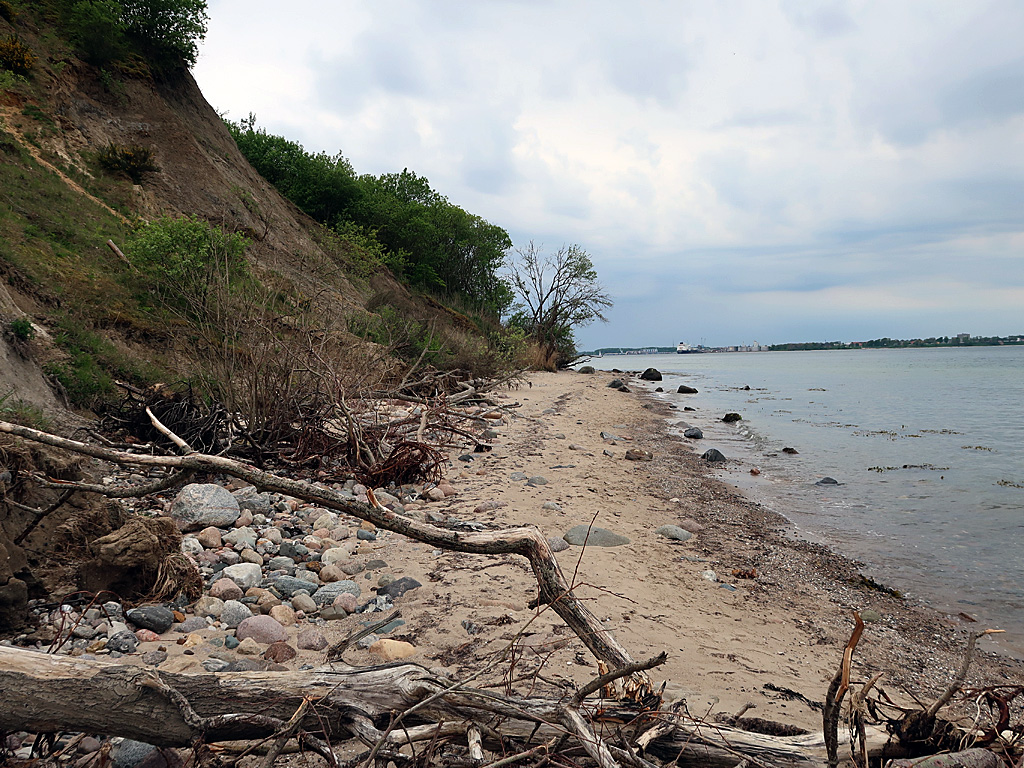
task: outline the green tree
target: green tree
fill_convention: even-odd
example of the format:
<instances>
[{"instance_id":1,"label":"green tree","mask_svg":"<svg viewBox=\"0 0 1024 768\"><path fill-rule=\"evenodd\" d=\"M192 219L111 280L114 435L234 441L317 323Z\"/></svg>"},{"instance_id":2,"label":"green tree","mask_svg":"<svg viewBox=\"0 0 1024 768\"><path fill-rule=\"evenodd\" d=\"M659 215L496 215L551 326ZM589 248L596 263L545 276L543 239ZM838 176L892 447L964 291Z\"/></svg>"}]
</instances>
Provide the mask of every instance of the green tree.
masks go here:
<instances>
[{"instance_id":1,"label":"green tree","mask_svg":"<svg viewBox=\"0 0 1024 768\"><path fill-rule=\"evenodd\" d=\"M121 58L125 52L124 29L122 19L123 8L119 0L81 0L72 6L68 15L68 25L71 32L71 40L85 59L95 65L102 68Z\"/></svg>"},{"instance_id":2,"label":"green tree","mask_svg":"<svg viewBox=\"0 0 1024 768\"><path fill-rule=\"evenodd\" d=\"M551 364L557 367L569 366L577 357L573 332L576 327L587 325L597 320L606 321L603 311L613 305L611 298L599 282L590 256L579 245L563 246L551 255L544 255L532 240L527 247L516 251L517 257L510 275L510 282L519 301L512 322L525 328L540 346Z\"/></svg>"}]
</instances>

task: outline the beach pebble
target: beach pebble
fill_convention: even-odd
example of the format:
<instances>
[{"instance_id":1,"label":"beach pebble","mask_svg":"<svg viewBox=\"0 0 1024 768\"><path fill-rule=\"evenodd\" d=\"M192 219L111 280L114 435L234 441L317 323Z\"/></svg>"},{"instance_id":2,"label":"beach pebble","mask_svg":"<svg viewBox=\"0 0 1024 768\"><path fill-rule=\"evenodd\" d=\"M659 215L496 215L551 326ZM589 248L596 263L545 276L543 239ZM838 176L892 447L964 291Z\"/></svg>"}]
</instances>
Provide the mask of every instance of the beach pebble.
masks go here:
<instances>
[{"instance_id":1,"label":"beach pebble","mask_svg":"<svg viewBox=\"0 0 1024 768\"><path fill-rule=\"evenodd\" d=\"M196 557L203 553L204 547L195 537L187 536L183 538L181 545L181 551L182 553Z\"/></svg>"},{"instance_id":2,"label":"beach pebble","mask_svg":"<svg viewBox=\"0 0 1024 768\"><path fill-rule=\"evenodd\" d=\"M209 549L215 549L222 546L222 538L220 530L213 526L208 526L197 533L195 537L204 548Z\"/></svg>"},{"instance_id":3,"label":"beach pebble","mask_svg":"<svg viewBox=\"0 0 1024 768\"><path fill-rule=\"evenodd\" d=\"M252 613L248 606L237 600L229 600L224 602L220 617L221 622L228 627L236 627L244 621L252 617Z\"/></svg>"},{"instance_id":4,"label":"beach pebble","mask_svg":"<svg viewBox=\"0 0 1024 768\"><path fill-rule=\"evenodd\" d=\"M156 651L150 651L141 655L141 661L145 664L153 666L158 666L167 660L168 655L166 651L154 650Z\"/></svg>"},{"instance_id":5,"label":"beach pebble","mask_svg":"<svg viewBox=\"0 0 1024 768\"><path fill-rule=\"evenodd\" d=\"M258 585L262 579L262 574L260 566L253 563L246 562L228 566L223 571L223 576L232 580L244 591L251 587Z\"/></svg>"},{"instance_id":6,"label":"beach pebble","mask_svg":"<svg viewBox=\"0 0 1024 768\"><path fill-rule=\"evenodd\" d=\"M420 582L410 577L404 577L379 588L377 594L389 597L393 600L409 592L422 586Z\"/></svg>"},{"instance_id":7,"label":"beach pebble","mask_svg":"<svg viewBox=\"0 0 1024 768\"><path fill-rule=\"evenodd\" d=\"M697 427L690 427L684 431L683 436L687 438L694 439L703 439L704 435L701 429Z\"/></svg>"},{"instance_id":8,"label":"beach pebble","mask_svg":"<svg viewBox=\"0 0 1024 768\"><path fill-rule=\"evenodd\" d=\"M313 614L317 609L317 605L309 595L303 592L298 592L292 596L291 601L292 608L297 611L301 611L306 614Z\"/></svg>"},{"instance_id":9,"label":"beach pebble","mask_svg":"<svg viewBox=\"0 0 1024 768\"><path fill-rule=\"evenodd\" d=\"M369 646L370 653L384 661L393 661L403 659L411 656L416 653L416 648L412 644L402 641L387 639L380 639Z\"/></svg>"},{"instance_id":10,"label":"beach pebble","mask_svg":"<svg viewBox=\"0 0 1024 768\"><path fill-rule=\"evenodd\" d=\"M623 387L624 385L623 381L619 378L614 379L606 385L608 388L612 388L617 389Z\"/></svg>"},{"instance_id":11,"label":"beach pebble","mask_svg":"<svg viewBox=\"0 0 1024 768\"><path fill-rule=\"evenodd\" d=\"M150 630L160 635L169 630L174 620L173 611L163 606L147 606L133 609L127 612L127 619L140 628Z\"/></svg>"},{"instance_id":12,"label":"beach pebble","mask_svg":"<svg viewBox=\"0 0 1024 768\"><path fill-rule=\"evenodd\" d=\"M552 537L547 540L552 552L557 553L569 549L570 545L563 537Z\"/></svg>"},{"instance_id":13,"label":"beach pebble","mask_svg":"<svg viewBox=\"0 0 1024 768\"><path fill-rule=\"evenodd\" d=\"M577 372L581 374L592 374L596 373L595 368L589 365L584 365L579 368Z\"/></svg>"},{"instance_id":14,"label":"beach pebble","mask_svg":"<svg viewBox=\"0 0 1024 768\"><path fill-rule=\"evenodd\" d=\"M186 619L186 620L175 627L176 631L186 634L199 630L204 629L209 625L205 617L197 615Z\"/></svg>"},{"instance_id":15,"label":"beach pebble","mask_svg":"<svg viewBox=\"0 0 1024 768\"><path fill-rule=\"evenodd\" d=\"M547 479L542 476L537 475L529 478L526 484L533 487L547 485L548 483Z\"/></svg>"},{"instance_id":16,"label":"beach pebble","mask_svg":"<svg viewBox=\"0 0 1024 768\"><path fill-rule=\"evenodd\" d=\"M134 633L136 638L140 643L147 642L156 642L160 640L160 635L153 631L148 629L139 629Z\"/></svg>"},{"instance_id":17,"label":"beach pebble","mask_svg":"<svg viewBox=\"0 0 1024 768\"><path fill-rule=\"evenodd\" d=\"M212 616L215 618L220 618L224 605L224 601L218 598L205 595L196 601L193 607L193 613L197 616Z\"/></svg>"},{"instance_id":18,"label":"beach pebble","mask_svg":"<svg viewBox=\"0 0 1024 768\"><path fill-rule=\"evenodd\" d=\"M222 672L228 669L230 663L224 660L215 658L207 658L201 662L200 666L205 670L212 673Z\"/></svg>"},{"instance_id":19,"label":"beach pebble","mask_svg":"<svg viewBox=\"0 0 1024 768\"><path fill-rule=\"evenodd\" d=\"M296 657L297 653L296 649L291 646L286 642L282 641L278 641L270 644L263 654L264 659L280 664L290 660Z\"/></svg>"},{"instance_id":20,"label":"beach pebble","mask_svg":"<svg viewBox=\"0 0 1024 768\"><path fill-rule=\"evenodd\" d=\"M641 380L652 381L663 381L662 373L655 368L647 368L640 376Z\"/></svg>"},{"instance_id":21,"label":"beach pebble","mask_svg":"<svg viewBox=\"0 0 1024 768\"><path fill-rule=\"evenodd\" d=\"M285 627L293 626L297 620L295 612L292 607L282 604L278 604L271 607L267 615L272 618Z\"/></svg>"},{"instance_id":22,"label":"beach pebble","mask_svg":"<svg viewBox=\"0 0 1024 768\"><path fill-rule=\"evenodd\" d=\"M678 521L678 526L691 533L699 533L704 530L704 526L695 520L688 518Z\"/></svg>"},{"instance_id":23,"label":"beach pebble","mask_svg":"<svg viewBox=\"0 0 1024 768\"><path fill-rule=\"evenodd\" d=\"M562 507L556 502L549 501L542 504L542 509L551 511L562 512Z\"/></svg>"},{"instance_id":24,"label":"beach pebble","mask_svg":"<svg viewBox=\"0 0 1024 768\"><path fill-rule=\"evenodd\" d=\"M284 626L270 616L260 615L244 619L238 626L234 635L240 640L250 638L263 645L268 645L274 642L287 640L288 635Z\"/></svg>"},{"instance_id":25,"label":"beach pebble","mask_svg":"<svg viewBox=\"0 0 1024 768\"><path fill-rule=\"evenodd\" d=\"M434 487L426 491L425 497L431 501L442 501L445 497L444 491L438 487Z\"/></svg>"},{"instance_id":26,"label":"beach pebble","mask_svg":"<svg viewBox=\"0 0 1024 768\"><path fill-rule=\"evenodd\" d=\"M817 481L815 484L820 486L829 485L841 485L838 481L832 477L826 476Z\"/></svg>"},{"instance_id":27,"label":"beach pebble","mask_svg":"<svg viewBox=\"0 0 1024 768\"><path fill-rule=\"evenodd\" d=\"M320 651L327 647L328 641L322 632L316 628L310 627L299 632L295 642L299 650L307 650Z\"/></svg>"},{"instance_id":28,"label":"beach pebble","mask_svg":"<svg viewBox=\"0 0 1024 768\"><path fill-rule=\"evenodd\" d=\"M356 536L358 540L367 541L375 541L377 537L376 533L362 528L359 528L356 532ZM431 490L437 490L436 488ZM443 499L443 493L442 496Z\"/></svg>"},{"instance_id":29,"label":"beach pebble","mask_svg":"<svg viewBox=\"0 0 1024 768\"><path fill-rule=\"evenodd\" d=\"M649 461L653 460L653 453L642 449L630 448L625 453L625 459L633 461Z\"/></svg>"},{"instance_id":30,"label":"beach pebble","mask_svg":"<svg viewBox=\"0 0 1024 768\"><path fill-rule=\"evenodd\" d=\"M234 581L229 578L219 578L210 587L208 592L209 596L223 600L240 600L243 596L243 591Z\"/></svg>"},{"instance_id":31,"label":"beach pebble","mask_svg":"<svg viewBox=\"0 0 1024 768\"><path fill-rule=\"evenodd\" d=\"M241 640L239 644L235 650L238 654L251 656L260 654L261 645L258 641L251 637L248 637Z\"/></svg>"},{"instance_id":32,"label":"beach pebble","mask_svg":"<svg viewBox=\"0 0 1024 768\"><path fill-rule=\"evenodd\" d=\"M706 570L702 572L702 578L710 582L717 582L718 578L716 572L712 570Z\"/></svg>"},{"instance_id":33,"label":"beach pebble","mask_svg":"<svg viewBox=\"0 0 1024 768\"><path fill-rule=\"evenodd\" d=\"M691 538L693 534L680 526L674 525L663 525L655 530L655 533L668 539L681 542L685 542Z\"/></svg>"},{"instance_id":34,"label":"beach pebble","mask_svg":"<svg viewBox=\"0 0 1024 768\"><path fill-rule=\"evenodd\" d=\"M327 605L334 602L335 598L342 594L351 594L358 599L361 592L359 585L355 582L350 580L344 580L321 586L312 596L315 603L322 606Z\"/></svg>"},{"instance_id":35,"label":"beach pebble","mask_svg":"<svg viewBox=\"0 0 1024 768\"><path fill-rule=\"evenodd\" d=\"M341 568L336 565L326 565L319 573L319 577L322 583L329 583L343 580L350 574L346 574Z\"/></svg>"},{"instance_id":36,"label":"beach pebble","mask_svg":"<svg viewBox=\"0 0 1024 768\"><path fill-rule=\"evenodd\" d=\"M798 453L797 449L790 447L784 447L781 452L791 455L797 455Z\"/></svg>"},{"instance_id":37,"label":"beach pebble","mask_svg":"<svg viewBox=\"0 0 1024 768\"><path fill-rule=\"evenodd\" d=\"M739 413L731 412L726 414L721 420L726 423L731 423L736 422L742 420L742 417Z\"/></svg>"},{"instance_id":38,"label":"beach pebble","mask_svg":"<svg viewBox=\"0 0 1024 768\"><path fill-rule=\"evenodd\" d=\"M110 636L105 644L106 650L127 654L134 653L138 646L139 642L135 635L126 629L117 632Z\"/></svg>"},{"instance_id":39,"label":"beach pebble","mask_svg":"<svg viewBox=\"0 0 1024 768\"><path fill-rule=\"evenodd\" d=\"M625 545L630 543L630 539L603 528L579 525L572 528L563 535L563 539L569 544L577 546L589 546L612 547Z\"/></svg>"}]
</instances>

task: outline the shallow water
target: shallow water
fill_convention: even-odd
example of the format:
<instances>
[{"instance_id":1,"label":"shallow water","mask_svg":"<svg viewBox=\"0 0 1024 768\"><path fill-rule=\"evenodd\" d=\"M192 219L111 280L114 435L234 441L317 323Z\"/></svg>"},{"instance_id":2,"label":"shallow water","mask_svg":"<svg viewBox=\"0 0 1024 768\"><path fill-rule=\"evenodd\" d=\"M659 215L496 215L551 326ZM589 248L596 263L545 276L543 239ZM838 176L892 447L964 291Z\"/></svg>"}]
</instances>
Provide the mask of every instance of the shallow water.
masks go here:
<instances>
[{"instance_id":1,"label":"shallow water","mask_svg":"<svg viewBox=\"0 0 1024 768\"><path fill-rule=\"evenodd\" d=\"M1008 630L1003 645L1024 652L1024 418L1024 347L970 347L966 348L749 353L604 357L591 362L598 368L632 370L656 367L664 374L662 397L679 406L679 418L705 429L701 450L712 447L763 470L756 480L749 475L749 466L724 470L725 477L791 520L801 533L865 564L864 573L942 610L967 613L986 625ZM742 414L743 421L726 425L719 420L728 410ZM698 395L675 395L680 382L698 388ZM825 475L840 481L841 485L815 485ZM786 445L800 451L796 456L780 452ZM684 413L685 404L698 410Z\"/></svg>"}]
</instances>

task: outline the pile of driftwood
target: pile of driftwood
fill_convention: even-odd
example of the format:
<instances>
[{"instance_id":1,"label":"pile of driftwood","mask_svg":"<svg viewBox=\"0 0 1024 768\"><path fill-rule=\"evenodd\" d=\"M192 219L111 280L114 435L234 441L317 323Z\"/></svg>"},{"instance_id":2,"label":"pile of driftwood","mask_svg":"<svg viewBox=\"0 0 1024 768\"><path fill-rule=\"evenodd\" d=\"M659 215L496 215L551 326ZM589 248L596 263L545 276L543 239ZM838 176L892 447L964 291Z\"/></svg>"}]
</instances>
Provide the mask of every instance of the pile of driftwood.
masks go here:
<instances>
[{"instance_id":1,"label":"pile of driftwood","mask_svg":"<svg viewBox=\"0 0 1024 768\"><path fill-rule=\"evenodd\" d=\"M157 455L76 441L0 421L0 432L127 467L167 470L161 488L197 472L232 475L266 491L282 493L366 520L434 547L469 553L519 555L527 560L537 580L538 611L555 611L598 660L599 676L580 689L559 695L523 697L473 685L476 674L462 680L444 679L415 664L401 663L358 669L344 663L337 648L319 668L306 671L185 675L0 647L0 730L43 733L70 731L122 736L166 748L186 748L194 764L222 765L236 758L223 745L244 742L243 753L262 750L262 765L269 767L284 750L295 747L317 754L330 766L501 768L506 766L545 767L658 768L668 763L698 766L832 766L844 761L866 767L890 758L956 751L956 761L930 765L1020 766L1024 727L1010 722L1011 705L1024 694L1021 686L965 692L978 703L978 720L966 727L944 720L939 714L962 686L977 634L966 649L963 667L945 695L931 705L901 710L877 692L877 678L860 684L850 678L850 664L863 628L859 618L824 703L822 732L795 736L774 736L742 730L743 717L730 726L691 717L684 705L666 706L649 672L665 661L665 654L637 662L574 593L540 531L531 526L487 531L454 530L413 520L377 505L356 503L325 487L277 474L231 458L197 452L153 416L152 424L179 447L182 455ZM115 496L139 495L140 487L76 483L73 490Z\"/></svg>"}]
</instances>

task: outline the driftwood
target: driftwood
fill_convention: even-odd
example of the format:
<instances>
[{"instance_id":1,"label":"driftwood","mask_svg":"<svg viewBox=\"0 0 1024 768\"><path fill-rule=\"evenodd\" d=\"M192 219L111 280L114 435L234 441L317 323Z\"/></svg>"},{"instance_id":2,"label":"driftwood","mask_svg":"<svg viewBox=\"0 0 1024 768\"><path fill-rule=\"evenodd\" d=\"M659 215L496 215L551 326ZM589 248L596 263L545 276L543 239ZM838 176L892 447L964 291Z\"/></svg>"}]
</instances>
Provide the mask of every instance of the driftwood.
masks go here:
<instances>
[{"instance_id":1,"label":"driftwood","mask_svg":"<svg viewBox=\"0 0 1024 768\"><path fill-rule=\"evenodd\" d=\"M500 750L499 735L524 750L567 732L580 740L599 764L612 767L617 761L595 732L604 723L626 723L633 735L647 729L648 738L640 740L646 754L693 765L734 766L745 756L757 764L785 766L825 766L825 746L821 734L793 737L772 737L647 711L635 703L581 702L543 698L512 698L443 681L418 665L404 663L359 669L336 665L300 672L249 672L190 675L162 673L142 668L0 647L0 730L58 731L67 730L118 735L161 746L187 747L199 740L210 742L271 737L293 716L305 700L312 703L300 727L331 743L356 737L369 747L382 741L390 748L434 738L440 727L444 735L472 741L471 724L477 724L485 746ZM381 727L395 714L427 701L411 719L386 735ZM876 755L885 740L884 734L873 733Z\"/></svg>"}]
</instances>

